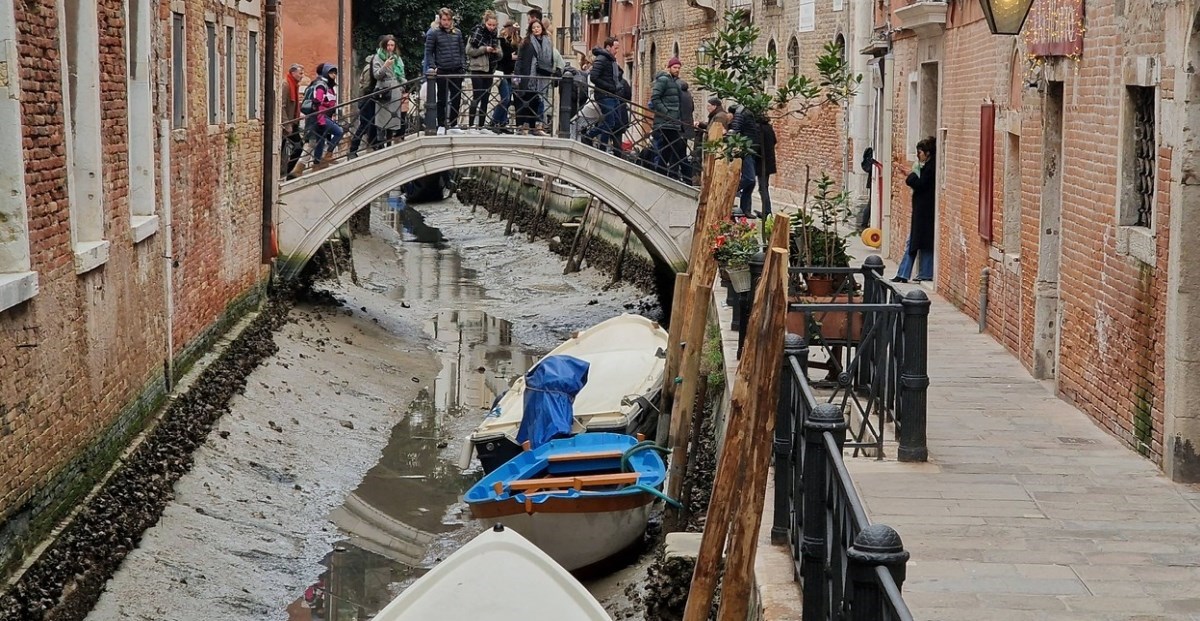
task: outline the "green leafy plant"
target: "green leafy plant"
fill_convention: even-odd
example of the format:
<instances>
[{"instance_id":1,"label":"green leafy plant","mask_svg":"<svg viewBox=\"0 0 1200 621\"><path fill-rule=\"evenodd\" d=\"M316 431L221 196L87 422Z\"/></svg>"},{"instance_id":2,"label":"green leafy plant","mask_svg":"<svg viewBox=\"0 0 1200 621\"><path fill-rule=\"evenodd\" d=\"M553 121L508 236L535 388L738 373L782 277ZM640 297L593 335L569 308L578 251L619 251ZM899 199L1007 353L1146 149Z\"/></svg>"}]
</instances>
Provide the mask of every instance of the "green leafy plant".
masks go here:
<instances>
[{"instance_id":1,"label":"green leafy plant","mask_svg":"<svg viewBox=\"0 0 1200 621\"><path fill-rule=\"evenodd\" d=\"M750 258L761 249L757 228L754 223L743 217L732 220L723 220L715 224L712 251L712 255L717 262L728 267L738 268L746 266Z\"/></svg>"},{"instance_id":2,"label":"green leafy plant","mask_svg":"<svg viewBox=\"0 0 1200 621\"><path fill-rule=\"evenodd\" d=\"M842 49L834 42L827 43L815 66L818 76L815 80L805 75L792 76L771 93L766 86L774 74L779 61L773 53L763 55L752 53L762 31L751 22L745 10L735 9L725 12L723 27L707 47L713 60L710 65L696 68L696 80L700 87L718 97L745 107L754 118L767 119L805 115L814 108L825 105L842 105L855 95L862 78L861 74L852 74ZM753 147L744 136L730 135L722 143L705 146L729 159L753 152Z\"/></svg>"},{"instance_id":3,"label":"green leafy plant","mask_svg":"<svg viewBox=\"0 0 1200 621\"><path fill-rule=\"evenodd\" d=\"M576 9L580 12L586 15L595 13L600 11L603 5L603 0L578 0L575 5Z\"/></svg>"},{"instance_id":4,"label":"green leafy plant","mask_svg":"<svg viewBox=\"0 0 1200 621\"><path fill-rule=\"evenodd\" d=\"M849 192L835 190L835 181L823 172L821 177L815 181L816 192L792 219L791 232L797 252L793 255L800 265L819 267L844 267L850 265L847 250L849 238L855 233L852 224L854 214L850 204Z\"/></svg>"}]
</instances>

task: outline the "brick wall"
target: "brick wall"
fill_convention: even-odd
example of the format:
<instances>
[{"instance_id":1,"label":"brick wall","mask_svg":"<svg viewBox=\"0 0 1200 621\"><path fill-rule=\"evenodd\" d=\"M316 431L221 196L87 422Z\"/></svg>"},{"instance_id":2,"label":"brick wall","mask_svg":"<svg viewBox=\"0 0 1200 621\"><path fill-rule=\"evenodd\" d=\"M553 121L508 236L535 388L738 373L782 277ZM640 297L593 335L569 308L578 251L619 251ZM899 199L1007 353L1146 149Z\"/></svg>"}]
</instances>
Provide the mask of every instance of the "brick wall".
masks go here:
<instances>
[{"instance_id":1,"label":"brick wall","mask_svg":"<svg viewBox=\"0 0 1200 621\"><path fill-rule=\"evenodd\" d=\"M988 331L1032 369L1034 365L1035 295L1039 266L1043 172L1050 158L1043 155L1045 95L1025 83L1041 78L1063 83L1063 143L1061 200L1060 327L1057 391L1109 431L1160 464L1162 456L1164 345L1172 141L1159 117L1154 239L1148 264L1125 250L1117 217L1121 117L1126 83L1122 69L1133 55L1153 56L1161 66L1165 61L1163 9L1148 2L1128 2L1119 16L1114 1L1088 3L1083 58L1049 61L1039 72L1030 67L1023 49L1014 50L1012 38L992 36L977 15L960 14L945 32L940 65L940 127L947 129L940 148L937 289L969 315L978 317L981 269L990 267ZM907 37L894 42L896 72L892 193L892 255L897 257L907 235L910 195L899 167L907 168L907 73L916 70L917 40ZM995 142L993 241L980 238L978 203L980 105L987 98L999 105ZM1019 203L1007 207L1019 210L1019 240L1004 239L1005 175L1017 175ZM1009 134L1019 136L1020 155L1018 169L1005 171ZM1157 95L1165 102L1174 97L1170 78L1176 68L1165 65Z\"/></svg>"},{"instance_id":2,"label":"brick wall","mask_svg":"<svg viewBox=\"0 0 1200 621\"><path fill-rule=\"evenodd\" d=\"M139 243L132 243L127 155L126 11L123 0L98 0L100 89L102 98L103 235L112 244L106 264L77 276L69 220L65 103L63 99L60 19L55 0L25 0L16 10L31 261L41 290L32 300L0 312L0 568L16 559L94 482L162 398L167 341L164 228ZM232 133L199 125L176 133L172 140L175 267L175 352L180 352L217 320L229 303L244 297L266 274L260 263L260 121L238 123ZM223 3L188 1L192 120L204 119L203 62L203 11L226 13ZM169 99L169 4L164 2L153 30L157 116L165 116ZM240 78L237 101L244 119L247 99L245 74L248 18L237 16ZM155 212L163 216L161 201Z\"/></svg>"}]
</instances>

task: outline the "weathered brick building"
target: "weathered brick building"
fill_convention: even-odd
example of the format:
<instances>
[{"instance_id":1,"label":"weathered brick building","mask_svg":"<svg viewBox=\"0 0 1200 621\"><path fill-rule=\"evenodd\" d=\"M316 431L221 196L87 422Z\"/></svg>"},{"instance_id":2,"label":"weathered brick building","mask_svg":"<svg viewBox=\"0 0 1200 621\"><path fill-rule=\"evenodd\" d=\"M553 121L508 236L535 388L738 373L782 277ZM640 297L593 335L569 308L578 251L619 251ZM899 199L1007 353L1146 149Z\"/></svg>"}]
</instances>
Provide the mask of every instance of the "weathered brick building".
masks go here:
<instances>
[{"instance_id":1,"label":"weathered brick building","mask_svg":"<svg viewBox=\"0 0 1200 621\"><path fill-rule=\"evenodd\" d=\"M0 184L7 199L0 207L0 566L8 566L53 525L94 482L163 400L170 382L234 319L260 300L266 269L262 264L262 104L264 43L261 0L195 0L155 3L148 0L26 0L0 3L0 118Z\"/></svg>"},{"instance_id":2,"label":"weathered brick building","mask_svg":"<svg viewBox=\"0 0 1200 621\"><path fill-rule=\"evenodd\" d=\"M1021 37L991 35L977 3L893 3L876 26L891 37L888 88L895 113L883 139L890 140L890 253L898 256L907 235L909 211L903 172L911 167L916 139L931 134L939 140L936 289L973 317L986 302L986 328L1039 377L1054 381L1058 393L1178 480L1200 480L1197 411L1200 384L1195 378L1200 319L1196 319L1192 224L1184 215L1196 207L1194 132L1200 117L1200 87L1190 74L1200 63L1200 41L1193 2L1038 0Z\"/></svg>"},{"instance_id":3,"label":"weathered brick building","mask_svg":"<svg viewBox=\"0 0 1200 621\"><path fill-rule=\"evenodd\" d=\"M357 77L358 71L365 62L359 63L352 53L352 17L350 0L292 0L282 4L280 12L280 31L282 43L281 66L285 68L297 63L303 65L309 78L315 75L318 64L328 61L337 64L342 74ZM420 59L405 59L410 63L420 64ZM428 17L432 21L433 15Z\"/></svg>"}]
</instances>

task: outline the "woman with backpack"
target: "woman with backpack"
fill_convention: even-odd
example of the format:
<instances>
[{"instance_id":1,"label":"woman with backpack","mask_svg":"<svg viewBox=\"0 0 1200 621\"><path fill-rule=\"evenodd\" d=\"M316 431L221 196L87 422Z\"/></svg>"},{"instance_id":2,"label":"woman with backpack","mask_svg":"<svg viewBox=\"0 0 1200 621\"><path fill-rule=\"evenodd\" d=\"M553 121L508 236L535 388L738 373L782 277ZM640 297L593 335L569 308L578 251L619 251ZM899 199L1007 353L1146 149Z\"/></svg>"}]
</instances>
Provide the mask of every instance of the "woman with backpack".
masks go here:
<instances>
[{"instance_id":1,"label":"woman with backpack","mask_svg":"<svg viewBox=\"0 0 1200 621\"><path fill-rule=\"evenodd\" d=\"M500 41L497 32L498 21L495 13L490 9L483 13L481 23L476 26L471 35L466 50L473 94L468 113L468 127L473 128L477 125L479 129L484 129L487 116L488 100L494 80L494 74L502 52Z\"/></svg>"},{"instance_id":2,"label":"woman with backpack","mask_svg":"<svg viewBox=\"0 0 1200 621\"><path fill-rule=\"evenodd\" d=\"M371 59L372 74L375 81L373 92L377 107L375 123L379 133L379 139L386 144L398 136L402 138L406 127L403 103L407 94L401 86L405 81L405 65L398 53L396 39L391 35L385 35L380 38L378 51Z\"/></svg>"},{"instance_id":3,"label":"woman with backpack","mask_svg":"<svg viewBox=\"0 0 1200 621\"><path fill-rule=\"evenodd\" d=\"M541 122L539 111L541 99L550 82L546 78L553 74L553 54L551 41L545 35L544 27L541 21L532 21L529 25L526 38L519 51L516 72L517 77L513 81L518 81L517 126L532 128L533 135L545 135L538 126Z\"/></svg>"},{"instance_id":4,"label":"woman with backpack","mask_svg":"<svg viewBox=\"0 0 1200 621\"><path fill-rule=\"evenodd\" d=\"M333 117L338 102L336 89L338 70L333 64L322 64L320 76L311 86L311 102L310 107L314 107L316 123L314 131L316 143L313 153L313 169L317 170L329 166L330 160L323 158L327 151L332 154L344 134L344 130Z\"/></svg>"}]
</instances>

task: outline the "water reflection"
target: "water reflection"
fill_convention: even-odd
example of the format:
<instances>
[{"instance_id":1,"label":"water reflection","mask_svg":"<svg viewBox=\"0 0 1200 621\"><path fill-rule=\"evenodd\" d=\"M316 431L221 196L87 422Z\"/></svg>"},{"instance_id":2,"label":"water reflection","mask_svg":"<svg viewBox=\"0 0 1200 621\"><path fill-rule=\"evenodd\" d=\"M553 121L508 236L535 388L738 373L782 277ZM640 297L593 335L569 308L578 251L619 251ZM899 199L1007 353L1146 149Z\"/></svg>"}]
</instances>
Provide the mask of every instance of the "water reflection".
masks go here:
<instances>
[{"instance_id":1,"label":"water reflection","mask_svg":"<svg viewBox=\"0 0 1200 621\"><path fill-rule=\"evenodd\" d=\"M538 353L513 347L512 326L508 321L492 317L481 311L441 311L424 325L428 335L449 346L442 352L442 370L438 377L435 404L440 411L455 413L489 409L496 396L503 393L515 378L520 376L536 361Z\"/></svg>"},{"instance_id":2,"label":"water reflection","mask_svg":"<svg viewBox=\"0 0 1200 621\"><path fill-rule=\"evenodd\" d=\"M443 301L449 303L465 300L477 300L486 298L484 288L477 284L477 271L462 266L462 257L445 243L446 239L440 229L426 225L424 215L406 203L397 191L373 203L375 213L401 235L406 244L402 247L396 268L402 278L396 279L401 282L390 292L391 297L398 300L411 299Z\"/></svg>"}]
</instances>

